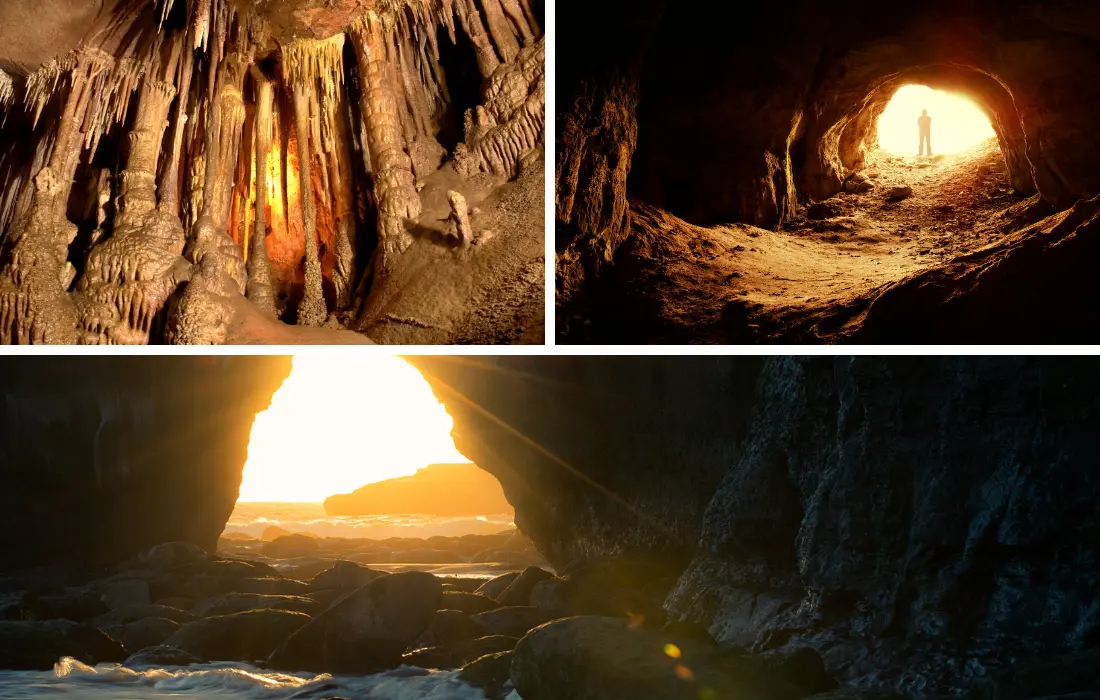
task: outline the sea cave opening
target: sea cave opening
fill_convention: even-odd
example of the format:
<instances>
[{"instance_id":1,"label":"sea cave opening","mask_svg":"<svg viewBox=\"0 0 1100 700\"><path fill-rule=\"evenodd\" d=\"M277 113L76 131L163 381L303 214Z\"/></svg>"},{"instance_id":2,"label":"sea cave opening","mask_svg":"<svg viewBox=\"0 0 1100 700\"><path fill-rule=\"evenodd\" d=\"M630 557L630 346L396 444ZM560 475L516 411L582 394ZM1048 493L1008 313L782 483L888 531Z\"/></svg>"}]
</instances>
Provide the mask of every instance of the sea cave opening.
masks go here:
<instances>
[{"instance_id":1,"label":"sea cave opening","mask_svg":"<svg viewBox=\"0 0 1100 700\"><path fill-rule=\"evenodd\" d=\"M483 578L532 565L545 565L545 560L514 524L514 511L496 478L470 462L456 448L451 433L454 422L420 371L398 356L309 356L294 356L290 374L273 396L269 407L255 415L238 500L218 543L220 554L255 559L277 567L291 578L306 580L340 560L388 572L418 570L453 576Z\"/></svg>"}]
</instances>

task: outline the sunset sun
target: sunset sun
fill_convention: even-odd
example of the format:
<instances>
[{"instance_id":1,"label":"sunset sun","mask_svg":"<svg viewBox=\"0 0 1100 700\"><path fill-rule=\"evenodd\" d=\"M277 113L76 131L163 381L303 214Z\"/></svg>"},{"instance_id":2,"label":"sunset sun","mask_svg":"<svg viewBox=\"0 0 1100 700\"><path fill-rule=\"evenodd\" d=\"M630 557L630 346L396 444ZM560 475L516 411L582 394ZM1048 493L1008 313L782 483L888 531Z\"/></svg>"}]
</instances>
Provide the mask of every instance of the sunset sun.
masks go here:
<instances>
[{"instance_id":1,"label":"sunset sun","mask_svg":"<svg viewBox=\"0 0 1100 700\"><path fill-rule=\"evenodd\" d=\"M469 462L456 449L450 435L452 420L417 370L397 356L295 356L291 374L274 395L270 407L257 415L252 430L239 498L240 502L320 502L330 495L350 492L368 483L408 475L432 463Z\"/></svg>"}]
</instances>

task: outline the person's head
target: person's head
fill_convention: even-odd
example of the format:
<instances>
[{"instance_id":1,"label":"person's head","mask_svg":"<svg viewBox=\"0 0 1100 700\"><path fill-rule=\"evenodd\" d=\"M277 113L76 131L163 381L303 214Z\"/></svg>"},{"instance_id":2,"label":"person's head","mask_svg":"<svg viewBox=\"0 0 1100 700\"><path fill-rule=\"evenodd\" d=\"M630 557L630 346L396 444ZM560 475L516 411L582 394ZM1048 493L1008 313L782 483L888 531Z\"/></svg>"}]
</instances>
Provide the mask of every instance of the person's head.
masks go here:
<instances>
[{"instance_id":1,"label":"person's head","mask_svg":"<svg viewBox=\"0 0 1100 700\"><path fill-rule=\"evenodd\" d=\"M923 110L922 111L922 116L927 116L927 110L925 109Z\"/></svg>"}]
</instances>

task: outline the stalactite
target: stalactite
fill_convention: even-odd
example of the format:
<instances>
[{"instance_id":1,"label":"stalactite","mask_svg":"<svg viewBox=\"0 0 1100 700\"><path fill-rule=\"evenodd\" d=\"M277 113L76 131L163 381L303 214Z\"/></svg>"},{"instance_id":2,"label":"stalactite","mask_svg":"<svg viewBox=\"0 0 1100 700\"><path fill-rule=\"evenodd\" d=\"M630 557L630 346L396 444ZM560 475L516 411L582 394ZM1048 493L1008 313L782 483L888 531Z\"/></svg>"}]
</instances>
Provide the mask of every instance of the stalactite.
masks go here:
<instances>
[{"instance_id":1,"label":"stalactite","mask_svg":"<svg viewBox=\"0 0 1100 700\"><path fill-rule=\"evenodd\" d=\"M486 23L499 55L503 63L511 63L519 52L520 47L499 0L480 0L484 13ZM474 0L470 0L471 10L473 11Z\"/></svg>"},{"instance_id":2,"label":"stalactite","mask_svg":"<svg viewBox=\"0 0 1100 700\"><path fill-rule=\"evenodd\" d=\"M189 265L181 255L185 240L182 224L174 215L157 208L155 175L168 113L177 91L171 83L147 79L143 81L133 126L128 136L129 145L126 170L119 174L120 184L114 235L92 248L88 255L84 272L77 286L76 302L79 312L80 342L88 344L148 344L153 331L163 326L165 307L170 296L189 275Z\"/></svg>"},{"instance_id":3,"label":"stalactite","mask_svg":"<svg viewBox=\"0 0 1100 700\"><path fill-rule=\"evenodd\" d=\"M13 244L0 276L0 343L72 343L76 341L77 310L67 293L76 271L68 261L68 247L76 236L77 228L65 218L66 205L80 150L80 127L87 113L92 94L102 75L110 70L114 60L102 51L86 47L73 53L68 74L69 87L54 149L47 164L34 178L34 194L30 209L19 230L12 230L10 237ZM52 82L55 86L60 80L59 75Z\"/></svg>"},{"instance_id":4,"label":"stalactite","mask_svg":"<svg viewBox=\"0 0 1100 700\"><path fill-rule=\"evenodd\" d=\"M339 315L349 307L356 276L355 236L356 230L356 212L352 173L349 155L350 145L343 148L333 148L329 153L334 209L336 259L332 276L335 293L334 310ZM335 106L330 106L335 142L342 145L350 143L351 137L347 121L342 114L335 114Z\"/></svg>"},{"instance_id":5,"label":"stalactite","mask_svg":"<svg viewBox=\"0 0 1100 700\"><path fill-rule=\"evenodd\" d=\"M178 94L173 122L172 150L159 191L159 206L166 213L174 216L179 213L179 188L180 162L187 121L187 106L189 99L195 60L193 55L192 38L195 32L195 24L190 24L187 34L181 37L182 50L183 56L179 63Z\"/></svg>"},{"instance_id":6,"label":"stalactite","mask_svg":"<svg viewBox=\"0 0 1100 700\"><path fill-rule=\"evenodd\" d=\"M534 37L538 30L538 24L527 0L499 0L503 10L523 39L528 40Z\"/></svg>"},{"instance_id":7,"label":"stalactite","mask_svg":"<svg viewBox=\"0 0 1100 700\"><path fill-rule=\"evenodd\" d=\"M494 73L499 66L500 62L489 38L473 0L455 0L456 13L462 25L474 47L481 76L486 79Z\"/></svg>"},{"instance_id":8,"label":"stalactite","mask_svg":"<svg viewBox=\"0 0 1100 700\"><path fill-rule=\"evenodd\" d=\"M10 76L0 68L0 109L5 109L11 105L14 99L15 92L13 82Z\"/></svg>"},{"instance_id":9,"label":"stalactite","mask_svg":"<svg viewBox=\"0 0 1100 700\"><path fill-rule=\"evenodd\" d=\"M312 193L311 160L309 141L309 97L306 91L311 87L307 84L293 85L294 118L297 140L301 202L305 240L305 284L304 295L298 307L297 324L304 326L319 326L325 321L327 314L322 290L321 271L316 233L316 217Z\"/></svg>"},{"instance_id":10,"label":"stalactite","mask_svg":"<svg viewBox=\"0 0 1100 700\"><path fill-rule=\"evenodd\" d=\"M257 112L255 131L256 191L256 205L254 230L251 241L251 249L248 261L248 281L245 296L270 316L275 318L276 312L271 276L271 268L266 248L266 206L268 194L267 165L272 143L272 111L274 93L271 82L257 69L252 70L256 92Z\"/></svg>"},{"instance_id":11,"label":"stalactite","mask_svg":"<svg viewBox=\"0 0 1100 700\"><path fill-rule=\"evenodd\" d=\"M359 72L363 84L361 110L365 117L376 198L378 205L381 266L376 266L376 272L384 272L392 255L405 249L411 241L404 227L404 220L418 218L421 211L421 204L414 185L411 161L403 146L394 87L389 83L392 71L385 58L385 40L380 19L374 11L368 11L351 28L351 37L359 65Z\"/></svg>"}]
</instances>

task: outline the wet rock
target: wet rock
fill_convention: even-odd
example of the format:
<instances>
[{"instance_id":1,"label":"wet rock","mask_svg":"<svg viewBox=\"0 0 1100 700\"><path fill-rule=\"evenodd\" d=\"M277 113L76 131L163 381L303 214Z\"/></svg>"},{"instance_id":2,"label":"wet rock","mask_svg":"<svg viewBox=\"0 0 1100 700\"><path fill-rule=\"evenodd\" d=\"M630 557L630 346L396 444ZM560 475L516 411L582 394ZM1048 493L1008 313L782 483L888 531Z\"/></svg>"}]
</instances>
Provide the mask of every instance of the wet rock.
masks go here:
<instances>
[{"instance_id":1,"label":"wet rock","mask_svg":"<svg viewBox=\"0 0 1100 700\"><path fill-rule=\"evenodd\" d=\"M127 655L120 644L94 628L86 627L78 631L74 622L70 626L44 622L24 621L0 621L0 669L21 670L51 670L56 661L63 656L70 656L88 664L121 660Z\"/></svg>"},{"instance_id":2,"label":"wet rock","mask_svg":"<svg viewBox=\"0 0 1100 700\"><path fill-rule=\"evenodd\" d=\"M661 635L677 645L686 642L713 647L717 647L717 643L707 629L701 625L688 621L670 621L661 627Z\"/></svg>"},{"instance_id":3,"label":"wet rock","mask_svg":"<svg viewBox=\"0 0 1100 700\"><path fill-rule=\"evenodd\" d=\"M444 581L443 586L444 591L451 590L460 592L473 593L479 589L487 580L483 578L467 577L444 577L440 580Z\"/></svg>"},{"instance_id":4,"label":"wet rock","mask_svg":"<svg viewBox=\"0 0 1100 700\"><path fill-rule=\"evenodd\" d=\"M525 606L530 605L530 598L532 589L538 582L553 578L553 574L534 566L527 568L502 592L495 599L503 606Z\"/></svg>"},{"instance_id":5,"label":"wet rock","mask_svg":"<svg viewBox=\"0 0 1100 700\"><path fill-rule=\"evenodd\" d=\"M379 577L344 597L280 645L268 659L269 667L285 670L307 670L337 673L366 673L397 665L405 649L427 628L434 618L441 599L441 584L433 575L421 572L406 572Z\"/></svg>"},{"instance_id":6,"label":"wet rock","mask_svg":"<svg viewBox=\"0 0 1100 700\"><path fill-rule=\"evenodd\" d=\"M310 582L310 587L315 590L328 589L335 589L345 591L353 590L385 574L349 561L336 561L331 567L317 574Z\"/></svg>"},{"instance_id":7,"label":"wet rock","mask_svg":"<svg viewBox=\"0 0 1100 700\"><path fill-rule=\"evenodd\" d=\"M177 648L166 646L154 646L145 648L125 659L122 664L128 668L135 669L146 667L182 666L201 663L203 659Z\"/></svg>"},{"instance_id":8,"label":"wet rock","mask_svg":"<svg viewBox=\"0 0 1100 700\"><path fill-rule=\"evenodd\" d=\"M481 689L490 700L503 700L506 694L505 686L510 680L510 676L513 651L502 651L480 657L464 666L457 677L462 680Z\"/></svg>"},{"instance_id":9,"label":"wet rock","mask_svg":"<svg viewBox=\"0 0 1100 700\"><path fill-rule=\"evenodd\" d=\"M531 629L550 620L554 617L546 611L530 606L510 606L498 608L472 616L470 618L484 629L486 634L522 637Z\"/></svg>"},{"instance_id":10,"label":"wet rock","mask_svg":"<svg viewBox=\"0 0 1100 700\"><path fill-rule=\"evenodd\" d=\"M134 579L117 580L104 587L101 598L108 608L112 609L140 605L146 605L151 602L149 584L145 579Z\"/></svg>"},{"instance_id":11,"label":"wet rock","mask_svg":"<svg viewBox=\"0 0 1100 700\"><path fill-rule=\"evenodd\" d=\"M27 620L44 620L63 619L82 622L103 614L110 609L95 593L83 592L59 596L40 596L32 591L26 591L19 602L20 617Z\"/></svg>"},{"instance_id":12,"label":"wet rock","mask_svg":"<svg viewBox=\"0 0 1100 700\"><path fill-rule=\"evenodd\" d=\"M230 593L237 590L242 580L252 578L278 578L282 575L271 566L258 562L224 559L197 562L176 568L170 572L170 578L157 588L164 588L165 595L159 595L158 598L181 596L201 598Z\"/></svg>"},{"instance_id":13,"label":"wet rock","mask_svg":"<svg viewBox=\"0 0 1100 700\"><path fill-rule=\"evenodd\" d=\"M563 617L576 615L623 616L641 617L651 624L660 624L664 619L665 614L660 605L638 591L627 588L614 587L601 580L581 577L577 579L564 579L554 578L541 581L533 587L530 599L531 605L546 611L551 617Z\"/></svg>"},{"instance_id":14,"label":"wet rock","mask_svg":"<svg viewBox=\"0 0 1100 700\"><path fill-rule=\"evenodd\" d=\"M970 689L970 700L1029 700L1037 698L1068 697L1083 693L1095 695L1100 691L1100 648L1056 656L1017 664L995 672L986 677L973 682Z\"/></svg>"},{"instance_id":15,"label":"wet rock","mask_svg":"<svg viewBox=\"0 0 1100 700\"><path fill-rule=\"evenodd\" d=\"M206 661L245 661L252 662L266 658L277 646L307 624L311 618L304 613L281 610L251 610L244 612L205 618L185 625L164 642L164 646L174 647L195 655Z\"/></svg>"},{"instance_id":16,"label":"wet rock","mask_svg":"<svg viewBox=\"0 0 1100 700\"><path fill-rule=\"evenodd\" d=\"M124 624L99 626L99 629L112 638L120 642L128 649L142 649L159 645L181 628L181 623L165 618L150 617Z\"/></svg>"},{"instance_id":17,"label":"wet rock","mask_svg":"<svg viewBox=\"0 0 1100 700\"><path fill-rule=\"evenodd\" d=\"M302 534L291 534L278 537L265 545L260 549L264 556L276 559L288 558L309 555L319 550L319 546L315 538Z\"/></svg>"},{"instance_id":18,"label":"wet rock","mask_svg":"<svg viewBox=\"0 0 1100 700\"><path fill-rule=\"evenodd\" d=\"M335 601L349 592L337 589L322 589L313 591L306 597L319 603L325 608L329 607Z\"/></svg>"},{"instance_id":19,"label":"wet rock","mask_svg":"<svg viewBox=\"0 0 1100 700\"><path fill-rule=\"evenodd\" d=\"M890 188L886 191L885 198L886 202L898 202L908 198L913 194L912 188L908 186L896 186Z\"/></svg>"},{"instance_id":20,"label":"wet rock","mask_svg":"<svg viewBox=\"0 0 1100 700\"><path fill-rule=\"evenodd\" d=\"M241 579L237 585L237 592L271 595L307 595L311 589L310 585L304 582L285 578L275 578L265 577L263 578L249 578Z\"/></svg>"},{"instance_id":21,"label":"wet rock","mask_svg":"<svg viewBox=\"0 0 1100 700\"><path fill-rule=\"evenodd\" d=\"M418 638L407 647L411 651L423 648L440 646L482 637L485 633L481 625L474 621L466 614L457 610L445 609L437 611L431 623Z\"/></svg>"},{"instance_id":22,"label":"wet rock","mask_svg":"<svg viewBox=\"0 0 1100 700\"><path fill-rule=\"evenodd\" d=\"M441 605L442 609L462 611L469 616L500 607L498 603L492 599L478 594L444 590Z\"/></svg>"},{"instance_id":23,"label":"wet rock","mask_svg":"<svg viewBox=\"0 0 1100 700\"><path fill-rule=\"evenodd\" d=\"M631 700L642 697L654 700L685 700L689 698L729 699L750 697L760 700L798 700L805 695L800 689L771 679L757 670L723 664L711 647L686 644L671 647L659 633L642 628L630 628L624 619L604 617L577 617L556 621L539 628L522 639L516 647L511 666L511 677L524 700L555 700L566 697L575 700Z\"/></svg>"},{"instance_id":24,"label":"wet rock","mask_svg":"<svg viewBox=\"0 0 1100 700\"><path fill-rule=\"evenodd\" d=\"M789 651L775 651L769 653L742 657L747 661L756 664L765 672L776 678L793 684L805 690L807 694L821 694L838 688L838 682L828 674L820 654L810 647L800 647Z\"/></svg>"},{"instance_id":25,"label":"wet rock","mask_svg":"<svg viewBox=\"0 0 1100 700\"><path fill-rule=\"evenodd\" d=\"M514 649L519 639L515 637L499 635L492 635L429 648L420 649L404 654L401 658L401 663L427 668L450 669L461 667L485 655Z\"/></svg>"},{"instance_id":26,"label":"wet rock","mask_svg":"<svg viewBox=\"0 0 1100 700\"><path fill-rule=\"evenodd\" d=\"M323 607L320 603L305 597L285 595L268 595L248 593L233 593L197 602L191 611L196 617L207 617L232 614L248 610L269 609L287 610L312 615L320 612Z\"/></svg>"},{"instance_id":27,"label":"wet rock","mask_svg":"<svg viewBox=\"0 0 1100 700\"><path fill-rule=\"evenodd\" d=\"M261 532L260 539L265 542L271 542L285 536L291 535L291 533L287 530L278 526L270 525Z\"/></svg>"},{"instance_id":28,"label":"wet rock","mask_svg":"<svg viewBox=\"0 0 1100 700\"><path fill-rule=\"evenodd\" d=\"M512 572L491 578L475 590L475 593L495 600L501 593L503 593L514 580L519 577L520 572Z\"/></svg>"},{"instance_id":29,"label":"wet rock","mask_svg":"<svg viewBox=\"0 0 1100 700\"><path fill-rule=\"evenodd\" d=\"M186 542L166 542L154 546L141 553L119 569L126 570L150 569L157 571L165 571L188 564L192 564L208 560L212 557L200 546Z\"/></svg>"},{"instance_id":30,"label":"wet rock","mask_svg":"<svg viewBox=\"0 0 1100 700\"><path fill-rule=\"evenodd\" d=\"M157 599L154 604L158 606L187 611L194 605L195 601L193 598L185 597L168 597ZM173 619L171 615L160 615Z\"/></svg>"}]
</instances>

